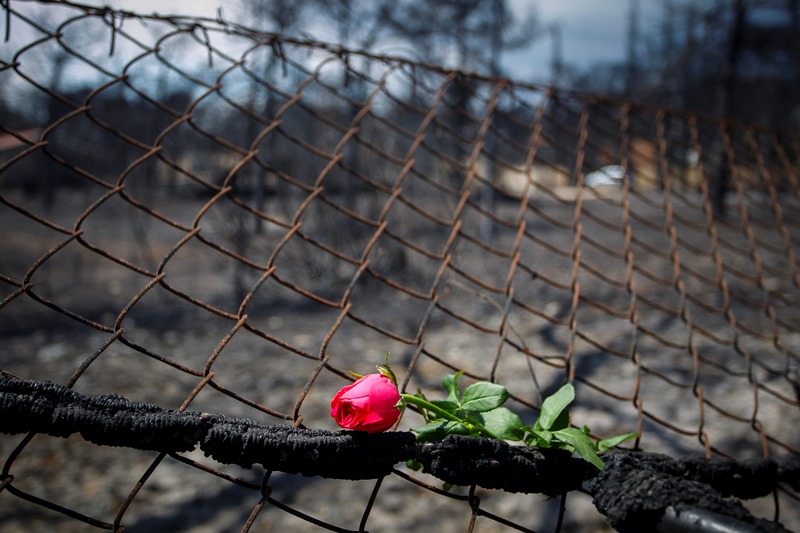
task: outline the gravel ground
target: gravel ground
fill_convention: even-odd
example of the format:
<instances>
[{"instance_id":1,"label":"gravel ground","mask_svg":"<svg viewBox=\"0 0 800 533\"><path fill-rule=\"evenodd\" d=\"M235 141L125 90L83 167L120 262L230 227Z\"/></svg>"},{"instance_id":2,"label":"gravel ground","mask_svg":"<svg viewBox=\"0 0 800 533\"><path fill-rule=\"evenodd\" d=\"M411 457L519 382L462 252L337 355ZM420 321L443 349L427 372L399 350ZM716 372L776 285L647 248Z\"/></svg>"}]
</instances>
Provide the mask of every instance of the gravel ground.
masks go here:
<instances>
[{"instance_id":1,"label":"gravel ground","mask_svg":"<svg viewBox=\"0 0 800 533\"><path fill-rule=\"evenodd\" d=\"M364 276L352 289L350 315L335 328L341 312L308 299L271 280L260 288L247 310L249 324L270 338L242 328L216 353L236 322L192 304L159 285L146 293L121 320L126 342L114 341L82 372L74 388L84 394L115 392L134 400L179 408L201 379L181 368L202 370L213 355L214 387L203 388L188 409L249 417L264 423L281 423L296 410L307 427L336 429L328 414L330 398L346 381L335 373L323 369L300 404L300 392L314 375L323 348L333 369L366 373L390 350L394 367L410 391L420 388L434 396L439 378L453 367L505 384L514 396L510 407L532 422L542 395L553 391L565 379L564 361L574 366L578 399L572 413L575 424L588 424L599 437L641 429L640 448L676 456L705 451L696 433L700 427L714 450L740 457L789 453L775 440L797 447L798 411L788 374L785 347L800 346L799 337L741 299L732 298L729 316L706 310L723 302L719 288L680 272L687 299L674 287L655 283L650 276L670 277L674 266L644 245L669 253L669 235L633 220L634 293L625 289L625 257L601 249L622 250L625 234L600 223L621 221L614 190L607 201L587 198L579 248L584 267L577 274L581 298L573 309L571 248L576 234L549 221L571 221L572 205L537 199L528 214L529 238L524 239L519 259L537 273L537 277L518 269L513 278L514 297L535 312L513 304L507 316L505 344L498 332L507 300L470 279L503 286L511 262L461 237L452 250L453 266L438 287L439 304L424 323L420 357L408 375L417 347L364 325L365 320L400 337L415 339L430 302ZM0 450L16 489L110 523L150 466L157 466L120 517L127 531L239 531L259 500L260 493L157 453L94 446L74 436L66 440L35 435L16 458L11 454L23 437L1 435ZM112 334L80 323L24 295L0 308L0 367L25 378L66 383L83 362L107 343ZM58 306L109 327L148 278L93 252L73 239L32 274L33 292ZM373 531L435 530L444 533L467 530L471 517L466 488L453 487L450 499L394 474L383 481L365 527ZM164 282L200 301L232 314L258 274L194 238L166 261ZM154 271L182 234L121 202L93 213L84 226L86 241ZM275 474L270 477L271 496L283 505L339 527L357 530L375 484ZM20 281L36 259L66 238L2 204L0 208L0 275ZM285 282L337 299L347 287L354 266L320 255L318 261L301 260L309 243L296 240L282 252L277 272ZM553 530L560 502L542 497L477 489L481 509L536 532ZM0 494L0 531L89 531L92 527L4 492ZM378 272L421 292L429 291L438 263L408 249L398 255L396 241L381 239L371 265ZM763 291L728 273L729 288L754 301L767 297L787 325L800 323L798 289L780 276L765 275ZM578 493L568 496L564 531L610 531L588 496ZM707 275L714 270L706 234L679 227L690 246L680 246L681 265ZM267 504L254 523L255 530L317 531L319 526ZM70 228L93 197L86 192L65 194L48 218ZM219 465L195 452L184 457L213 467L247 483L260 485L264 471ZM656 193L631 204L634 213L656 225L664 220ZM268 231L250 240L244 254L264 262L278 238ZM753 269L747 249L721 248L724 265L749 274ZM791 529L800 529L799 504L780 493L781 522ZM190 220L203 200L171 199L170 217ZM396 223L389 227L434 249L445 239L439 233L416 233ZM510 251L516 232L496 225L492 246ZM214 242L226 242L224 222L210 218L202 233ZM776 332L777 345L731 326L731 318L758 332ZM510 526L479 516L474 531L508 531ZM772 497L748 503L758 516L772 516ZM736 226L719 226L720 236L737 245L744 241ZM467 213L462 234L478 234L477 215ZM678 204L675 211L690 221L700 215L691 204ZM43 212L35 200L11 193L12 201ZM442 483L399 466L398 470L437 487ZM786 259L762 251L762 256L779 271ZM684 302L686 316L672 316L656 306L676 308ZM625 314L633 302L640 328L637 332ZM513 219L515 204L499 204L499 214ZM401 430L419 423L411 412L401 422ZM636 395L646 416L640 417L632 399ZM480 325L483 330L453 316L455 312ZM5 282L5 296L16 288Z\"/></svg>"}]
</instances>

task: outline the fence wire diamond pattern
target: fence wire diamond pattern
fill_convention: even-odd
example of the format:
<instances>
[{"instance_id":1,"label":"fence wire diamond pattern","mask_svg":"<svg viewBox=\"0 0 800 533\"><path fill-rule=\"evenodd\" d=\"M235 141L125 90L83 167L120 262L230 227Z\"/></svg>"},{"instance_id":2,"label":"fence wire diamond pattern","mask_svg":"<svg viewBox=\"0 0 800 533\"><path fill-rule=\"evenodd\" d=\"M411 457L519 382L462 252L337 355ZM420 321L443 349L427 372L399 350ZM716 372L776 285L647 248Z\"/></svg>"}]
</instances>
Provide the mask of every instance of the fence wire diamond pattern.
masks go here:
<instances>
[{"instance_id":1,"label":"fence wire diamond pattern","mask_svg":"<svg viewBox=\"0 0 800 533\"><path fill-rule=\"evenodd\" d=\"M578 391L573 417L601 438L637 430L636 449L681 457L694 452L721 459L798 456L800 315L798 138L788 133L675 112L257 32L219 20L134 14L67 3L4 2L6 40L0 59L0 203L1 369L9 375L64 384L83 394L113 393L175 409L217 413L303 428L337 429L329 416L329 400L354 371L367 373L389 352L403 390L434 393L443 374L463 369L466 380L494 380L509 387L513 409L532 422L543 397L570 380ZM399 466L378 482L308 478L221 465L197 452L170 454L94 446L75 436L65 439L32 434L1 437L0 515L9 531L28 529L74 530L75 520L113 530L309 529L404 531L432 527L442 531L603 529L605 522L580 490L563 500L463 486L445 492L437 479ZM783 485L773 496L747 503L756 514L799 528L798 494ZM419 423L407 412L399 429Z\"/></svg>"}]
</instances>

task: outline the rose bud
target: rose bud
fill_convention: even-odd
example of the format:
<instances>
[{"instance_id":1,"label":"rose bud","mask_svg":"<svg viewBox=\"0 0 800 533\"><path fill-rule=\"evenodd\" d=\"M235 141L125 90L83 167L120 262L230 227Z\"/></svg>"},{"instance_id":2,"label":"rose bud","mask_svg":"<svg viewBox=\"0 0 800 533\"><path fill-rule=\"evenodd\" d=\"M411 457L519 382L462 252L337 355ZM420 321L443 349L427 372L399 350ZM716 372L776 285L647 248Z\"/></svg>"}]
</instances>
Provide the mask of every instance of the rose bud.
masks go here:
<instances>
[{"instance_id":1,"label":"rose bud","mask_svg":"<svg viewBox=\"0 0 800 533\"><path fill-rule=\"evenodd\" d=\"M381 374L370 374L360 378L352 384L344 387L338 391L331 401L331 415L340 427L372 433L386 431L396 423L401 413L397 405L401 398L395 385L389 378Z\"/></svg>"}]
</instances>

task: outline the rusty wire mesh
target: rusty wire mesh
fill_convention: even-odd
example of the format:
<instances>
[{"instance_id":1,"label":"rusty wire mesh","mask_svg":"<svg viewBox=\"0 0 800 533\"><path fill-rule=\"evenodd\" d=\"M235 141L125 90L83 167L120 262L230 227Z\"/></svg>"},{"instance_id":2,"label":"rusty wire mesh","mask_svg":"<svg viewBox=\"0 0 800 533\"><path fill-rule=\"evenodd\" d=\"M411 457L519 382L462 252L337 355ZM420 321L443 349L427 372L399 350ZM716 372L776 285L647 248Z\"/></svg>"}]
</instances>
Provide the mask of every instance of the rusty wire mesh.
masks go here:
<instances>
[{"instance_id":1,"label":"rusty wire mesh","mask_svg":"<svg viewBox=\"0 0 800 533\"><path fill-rule=\"evenodd\" d=\"M800 312L798 139L787 133L636 105L257 32L219 20L141 15L65 4L4 2L5 30L0 79L5 106L0 121L1 369L24 378L56 381L85 394L114 392L167 407L245 416L267 423L334 429L327 402L348 378L347 370L368 373L388 350L403 389L435 395L442 374L464 369L466 379L493 380L509 387L513 409L532 422L542 398L569 379L577 390L573 422L589 425L597 438L637 430L636 448L678 456L698 451L709 457L775 457L798 454ZM4 528L74 530L76 520L101 528L225 530L246 527L400 531L432 526L444 531L546 530L556 527L561 501L457 487L446 493L435 480L397 465L393 475L377 482L346 482L257 472L221 465L198 454L157 454L31 435L0 438L0 455L5 456L0 507ZM749 504L761 515L800 528L797 495L785 486L774 497ZM564 527L603 530L603 522L583 493L565 500ZM593 172L608 165L622 166L618 182ZM408 412L399 428L418 424Z\"/></svg>"}]
</instances>

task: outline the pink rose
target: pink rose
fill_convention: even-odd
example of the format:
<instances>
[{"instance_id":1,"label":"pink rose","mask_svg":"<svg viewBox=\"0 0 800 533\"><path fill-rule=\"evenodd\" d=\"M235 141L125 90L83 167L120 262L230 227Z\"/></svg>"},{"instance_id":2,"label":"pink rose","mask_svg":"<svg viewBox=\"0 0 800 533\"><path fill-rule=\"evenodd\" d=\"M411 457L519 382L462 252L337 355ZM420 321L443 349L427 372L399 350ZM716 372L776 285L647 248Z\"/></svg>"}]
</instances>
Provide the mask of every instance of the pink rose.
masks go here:
<instances>
[{"instance_id":1,"label":"pink rose","mask_svg":"<svg viewBox=\"0 0 800 533\"><path fill-rule=\"evenodd\" d=\"M387 377L381 374L369 374L338 391L331 401L331 415L341 427L373 433L387 430L397 422L401 413L396 406L401 397L394 383Z\"/></svg>"}]
</instances>

